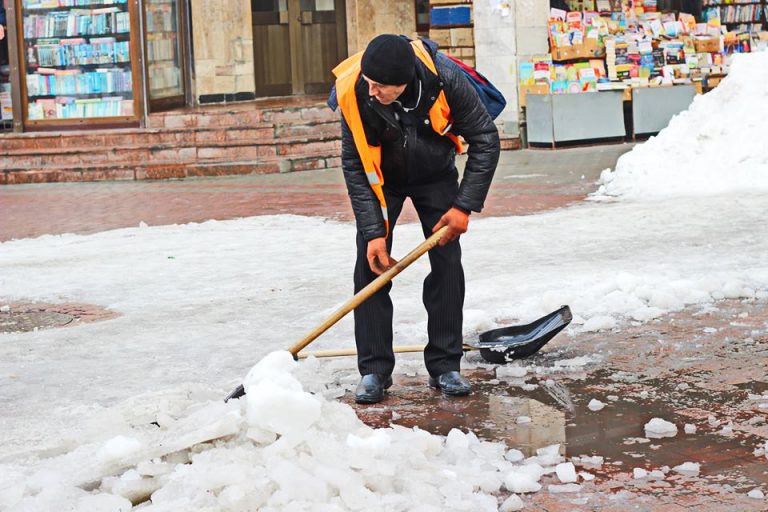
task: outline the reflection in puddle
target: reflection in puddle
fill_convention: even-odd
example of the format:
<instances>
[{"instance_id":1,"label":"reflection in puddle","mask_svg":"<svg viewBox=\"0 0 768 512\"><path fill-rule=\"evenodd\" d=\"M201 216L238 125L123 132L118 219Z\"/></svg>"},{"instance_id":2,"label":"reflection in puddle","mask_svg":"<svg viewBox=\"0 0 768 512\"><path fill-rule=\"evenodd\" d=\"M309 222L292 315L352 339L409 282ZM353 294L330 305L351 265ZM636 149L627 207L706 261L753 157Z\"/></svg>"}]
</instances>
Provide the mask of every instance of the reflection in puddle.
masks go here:
<instances>
[{"instance_id":1,"label":"reflection in puddle","mask_svg":"<svg viewBox=\"0 0 768 512\"><path fill-rule=\"evenodd\" d=\"M481 438L486 434L495 434L494 440L504 441L508 447L514 447L520 450L527 456L535 455L535 449L555 444L565 445L566 441L566 422L565 413L534 399L520 397L502 396L496 396L490 395L488 399L488 411L489 427L488 432L476 432Z\"/></svg>"},{"instance_id":2,"label":"reflection in puddle","mask_svg":"<svg viewBox=\"0 0 768 512\"><path fill-rule=\"evenodd\" d=\"M561 444L561 454L567 457L602 456L606 463L596 472L606 478L621 472L631 472L634 467L650 471L666 466L673 467L689 461L701 463L701 477L716 477L720 483L745 484L766 482L764 459L756 458L752 450L760 440L744 436L724 436L719 433L720 428L709 424L706 417L693 418L690 411L702 411L690 405L713 401L713 392L687 393L688 404L648 394L648 388L660 393L668 383L646 379L641 382L616 382L616 372L604 370L576 380L561 378L558 383L573 397L573 411L568 411L548 392L543 378L535 389L528 391L494 379L493 373L479 370L468 374L474 383L474 392L468 397L446 398L426 386L423 378L397 377L386 401L374 406L354 406L361 419L373 427L386 427L393 423L407 427L417 427L436 434L446 435L454 428L473 431L481 439L504 442L508 447L520 449L526 456L535 455L536 449L555 444ZM672 438L647 439L643 427L655 416L678 424L679 434ZM586 405L593 397L603 400L607 406L599 411L590 411ZM698 426L696 435L686 435L682 428L687 422ZM343 400L351 404L352 397L348 395Z\"/></svg>"}]
</instances>

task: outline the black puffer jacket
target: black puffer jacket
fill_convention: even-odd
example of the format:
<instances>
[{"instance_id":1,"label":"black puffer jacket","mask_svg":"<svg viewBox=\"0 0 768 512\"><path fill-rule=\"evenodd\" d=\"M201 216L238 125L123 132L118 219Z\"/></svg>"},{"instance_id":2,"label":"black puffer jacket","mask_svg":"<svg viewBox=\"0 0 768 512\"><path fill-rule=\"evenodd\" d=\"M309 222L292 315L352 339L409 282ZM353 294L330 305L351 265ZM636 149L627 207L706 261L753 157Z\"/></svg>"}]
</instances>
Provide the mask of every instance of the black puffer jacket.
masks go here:
<instances>
[{"instance_id":1,"label":"black puffer jacket","mask_svg":"<svg viewBox=\"0 0 768 512\"><path fill-rule=\"evenodd\" d=\"M395 119L392 108L383 106L368 95L368 86L361 76L356 85L356 94L368 142L373 146L382 145L382 168L385 186L414 185L456 178L455 147L449 138L436 133L428 122L428 113L442 88L445 92L454 122L450 132L463 137L469 146L466 167L454 205L465 211L481 211L497 165L500 149L498 131L473 87L458 66L443 55L436 52L436 46L424 45L432 52L438 75L432 73L417 59L417 76L422 82L422 92L420 104L414 111L410 123L402 123ZM368 182L350 130L342 115L342 167L358 229L367 240L385 236L386 232L379 203Z\"/></svg>"}]
</instances>

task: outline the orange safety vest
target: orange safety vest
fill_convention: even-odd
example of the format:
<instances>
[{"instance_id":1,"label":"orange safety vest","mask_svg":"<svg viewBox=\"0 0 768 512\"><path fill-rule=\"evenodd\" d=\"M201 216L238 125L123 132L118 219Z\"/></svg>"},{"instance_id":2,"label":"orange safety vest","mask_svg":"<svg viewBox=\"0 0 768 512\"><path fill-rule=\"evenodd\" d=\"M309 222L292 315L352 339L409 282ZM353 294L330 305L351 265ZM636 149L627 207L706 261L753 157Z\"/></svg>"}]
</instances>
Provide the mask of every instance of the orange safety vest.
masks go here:
<instances>
[{"instance_id":1,"label":"orange safety vest","mask_svg":"<svg viewBox=\"0 0 768 512\"><path fill-rule=\"evenodd\" d=\"M355 92L355 87L361 72L361 61L363 52L359 52L343 61L332 70L336 78L336 91L338 103L342 113L352 133L354 142L359 155L369 183L380 203L387 233L389 233L389 224L385 197L383 191L384 178L381 168L381 146L370 146L366 138ZM462 153L462 146L457 136L448 132L452 126L452 120L450 110L445 93L441 90L435 102L429 110L429 120L435 132L441 135L449 137L455 144L458 152ZM411 42L415 54L432 73L437 75L437 69L429 53L419 39Z\"/></svg>"}]
</instances>

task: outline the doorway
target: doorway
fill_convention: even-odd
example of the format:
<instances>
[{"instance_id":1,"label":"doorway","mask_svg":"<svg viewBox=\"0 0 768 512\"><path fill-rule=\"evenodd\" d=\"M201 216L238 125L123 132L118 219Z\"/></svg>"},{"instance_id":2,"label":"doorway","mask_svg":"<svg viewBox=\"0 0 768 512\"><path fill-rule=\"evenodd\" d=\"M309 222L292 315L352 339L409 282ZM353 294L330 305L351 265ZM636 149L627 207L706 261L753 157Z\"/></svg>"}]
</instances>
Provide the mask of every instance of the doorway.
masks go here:
<instances>
[{"instance_id":1,"label":"doorway","mask_svg":"<svg viewBox=\"0 0 768 512\"><path fill-rule=\"evenodd\" d=\"M334 80L331 71L347 54L345 11L344 0L251 0L252 8L254 57L256 95L260 97L271 96L314 94L328 92Z\"/></svg>"}]
</instances>

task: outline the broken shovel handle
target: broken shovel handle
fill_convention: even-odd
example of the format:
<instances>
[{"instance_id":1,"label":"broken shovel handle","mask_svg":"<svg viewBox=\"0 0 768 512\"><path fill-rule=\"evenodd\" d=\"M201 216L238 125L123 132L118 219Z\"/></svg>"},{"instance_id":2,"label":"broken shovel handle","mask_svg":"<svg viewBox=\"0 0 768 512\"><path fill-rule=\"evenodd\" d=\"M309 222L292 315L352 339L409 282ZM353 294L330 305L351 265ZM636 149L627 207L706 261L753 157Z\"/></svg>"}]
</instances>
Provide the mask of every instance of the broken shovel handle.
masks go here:
<instances>
[{"instance_id":1,"label":"broken shovel handle","mask_svg":"<svg viewBox=\"0 0 768 512\"><path fill-rule=\"evenodd\" d=\"M388 283L397 275L424 254L436 246L449 227L444 226L415 248L392 267L380 275L346 302L327 319L289 349L294 358L298 358L298 353L347 314L353 310Z\"/></svg>"}]
</instances>

